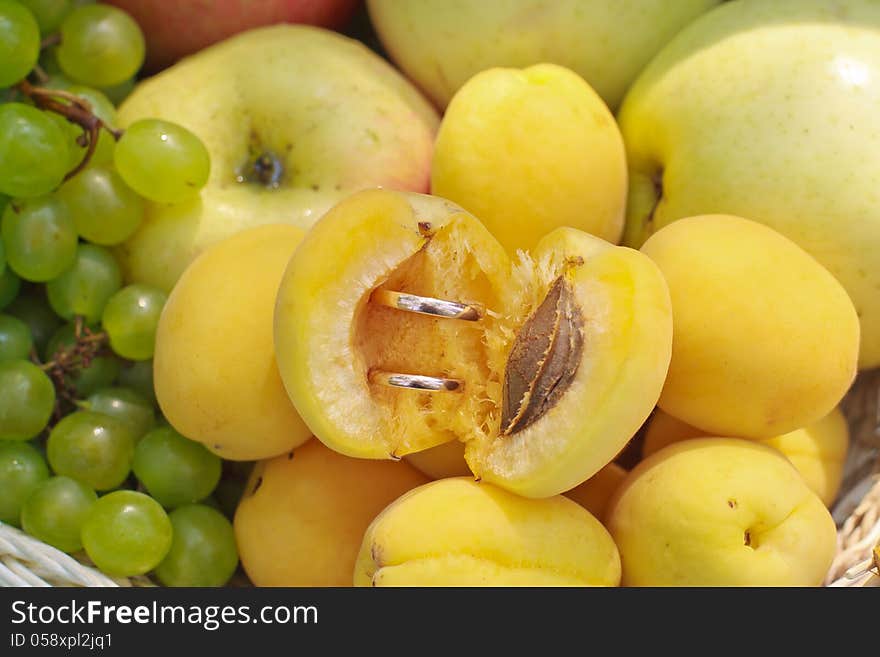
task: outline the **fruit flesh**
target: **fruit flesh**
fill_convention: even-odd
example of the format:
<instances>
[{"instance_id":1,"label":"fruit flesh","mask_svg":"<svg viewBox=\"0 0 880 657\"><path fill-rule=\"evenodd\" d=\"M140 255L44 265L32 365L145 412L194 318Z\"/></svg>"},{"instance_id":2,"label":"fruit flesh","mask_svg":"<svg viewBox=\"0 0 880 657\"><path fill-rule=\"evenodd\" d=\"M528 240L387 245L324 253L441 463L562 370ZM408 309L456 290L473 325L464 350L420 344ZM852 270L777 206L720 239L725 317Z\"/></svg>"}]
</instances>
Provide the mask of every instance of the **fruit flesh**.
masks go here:
<instances>
[{"instance_id":1,"label":"fruit flesh","mask_svg":"<svg viewBox=\"0 0 880 657\"><path fill-rule=\"evenodd\" d=\"M337 206L312 229L290 261L279 292L275 315L276 351L286 390L314 435L336 451L362 458L396 458L455 440L465 441L467 463L476 476L532 497L552 496L579 484L611 460L648 415L662 385L670 353L671 327L668 294L660 274L645 256L572 229L558 229L531 254L512 264L503 249L474 217L441 198L381 191L360 192ZM484 311L479 322L433 318L406 312L371 301L376 288L476 304ZM373 376L377 371L453 378L463 383L458 391L431 393L385 386ZM517 353L517 335L534 331L541 354ZM540 320L538 311L552 289L565 290L549 300L567 303ZM534 378L512 385L518 365L535 374ZM565 336L582 339L581 349L563 350ZM543 400L537 411L531 394Z\"/></svg>"},{"instance_id":2,"label":"fruit flesh","mask_svg":"<svg viewBox=\"0 0 880 657\"><path fill-rule=\"evenodd\" d=\"M620 575L620 563L616 547L604 527L589 512L562 496L536 500L525 499L488 484L465 478L450 478L432 482L410 491L388 506L375 519L366 531L354 571L355 586L617 586Z\"/></svg>"}]
</instances>

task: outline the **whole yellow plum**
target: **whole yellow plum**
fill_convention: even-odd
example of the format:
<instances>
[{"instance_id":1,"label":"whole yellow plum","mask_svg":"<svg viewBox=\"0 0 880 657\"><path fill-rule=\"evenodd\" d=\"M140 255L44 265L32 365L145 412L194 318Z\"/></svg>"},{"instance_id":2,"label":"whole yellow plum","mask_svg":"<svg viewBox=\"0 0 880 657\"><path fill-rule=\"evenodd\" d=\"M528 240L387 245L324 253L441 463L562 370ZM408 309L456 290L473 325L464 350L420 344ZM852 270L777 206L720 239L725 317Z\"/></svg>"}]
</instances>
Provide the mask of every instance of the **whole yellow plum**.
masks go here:
<instances>
[{"instance_id":1,"label":"whole yellow plum","mask_svg":"<svg viewBox=\"0 0 880 657\"><path fill-rule=\"evenodd\" d=\"M426 482L426 478L404 462L357 459L344 456L327 448L317 440L312 440L292 452L259 463L255 466L235 514L234 527L242 565L252 582L258 586L351 586L355 561L363 535L371 521L382 509L407 491Z\"/></svg>"},{"instance_id":2,"label":"whole yellow plum","mask_svg":"<svg viewBox=\"0 0 880 657\"><path fill-rule=\"evenodd\" d=\"M739 217L724 215L704 215L682 219L665 226L646 241L641 250L659 266L669 286L673 313L673 346L670 367L658 405L668 413L715 436L768 438L809 425L828 414L839 402L856 376L859 346L859 321L854 307L844 288L824 267L792 241L767 226Z\"/></svg>"},{"instance_id":3,"label":"whole yellow plum","mask_svg":"<svg viewBox=\"0 0 880 657\"><path fill-rule=\"evenodd\" d=\"M811 425L777 436L759 441L782 452L801 474L808 485L829 507L834 503L841 485L849 442L849 432L846 419L838 406L830 413ZM642 453L645 458L668 445L685 440L701 437L709 437L708 433L681 421L658 409L650 419L645 435Z\"/></svg>"},{"instance_id":4,"label":"whole yellow plum","mask_svg":"<svg viewBox=\"0 0 880 657\"><path fill-rule=\"evenodd\" d=\"M563 496L527 499L487 483L461 477L441 479L421 486L400 497L381 512L366 529L354 571L354 585L359 586L618 586L620 579L620 560L618 551L606 529L588 511Z\"/></svg>"},{"instance_id":5,"label":"whole yellow plum","mask_svg":"<svg viewBox=\"0 0 880 657\"><path fill-rule=\"evenodd\" d=\"M444 115L436 141L431 170L431 192L455 202L478 217L509 252L533 247L541 237L560 226L574 227L617 244L622 235L627 187L627 176L623 140L612 113L586 81L570 70L559 65L542 64L523 69L494 68L477 74L457 92Z\"/></svg>"},{"instance_id":6,"label":"whole yellow plum","mask_svg":"<svg viewBox=\"0 0 880 657\"><path fill-rule=\"evenodd\" d=\"M164 306L158 325L153 365L156 397L165 419L181 434L199 442L223 458L234 460L255 460L281 454L309 439L310 433L285 393L275 359L273 340L273 317L275 298L286 263L303 236L303 230L287 225L269 225L246 230L212 246L188 266Z\"/></svg>"},{"instance_id":7,"label":"whole yellow plum","mask_svg":"<svg viewBox=\"0 0 880 657\"><path fill-rule=\"evenodd\" d=\"M828 510L790 463L778 451L752 441L726 438L706 438L683 441L660 450L636 466L624 481L610 505L607 525L620 551L623 571L622 583L627 586L815 586L821 584L836 552L836 526Z\"/></svg>"}]
</instances>

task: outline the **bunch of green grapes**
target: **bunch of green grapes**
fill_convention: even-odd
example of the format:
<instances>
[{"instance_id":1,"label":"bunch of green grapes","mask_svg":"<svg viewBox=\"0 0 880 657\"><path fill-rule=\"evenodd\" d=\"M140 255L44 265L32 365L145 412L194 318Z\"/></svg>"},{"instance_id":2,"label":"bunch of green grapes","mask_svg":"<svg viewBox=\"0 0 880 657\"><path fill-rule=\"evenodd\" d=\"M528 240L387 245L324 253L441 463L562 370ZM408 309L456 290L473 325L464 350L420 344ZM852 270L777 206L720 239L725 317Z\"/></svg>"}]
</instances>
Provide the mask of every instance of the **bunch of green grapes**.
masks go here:
<instances>
[{"instance_id":1,"label":"bunch of green grapes","mask_svg":"<svg viewBox=\"0 0 880 657\"><path fill-rule=\"evenodd\" d=\"M151 362L157 325L167 295L159 289L124 280L112 248L136 232L151 202L178 203L196 196L209 177L209 155L198 137L177 124L147 119L118 131L115 106L131 88L144 59L144 38L136 22L114 6L70 0L0 0L0 522L10 524L67 553L83 553L99 568L113 577L151 574L165 585L221 586L233 575L238 559L229 517L231 510L227 479L221 485L222 463L217 456L174 431L160 416L153 392Z\"/></svg>"}]
</instances>

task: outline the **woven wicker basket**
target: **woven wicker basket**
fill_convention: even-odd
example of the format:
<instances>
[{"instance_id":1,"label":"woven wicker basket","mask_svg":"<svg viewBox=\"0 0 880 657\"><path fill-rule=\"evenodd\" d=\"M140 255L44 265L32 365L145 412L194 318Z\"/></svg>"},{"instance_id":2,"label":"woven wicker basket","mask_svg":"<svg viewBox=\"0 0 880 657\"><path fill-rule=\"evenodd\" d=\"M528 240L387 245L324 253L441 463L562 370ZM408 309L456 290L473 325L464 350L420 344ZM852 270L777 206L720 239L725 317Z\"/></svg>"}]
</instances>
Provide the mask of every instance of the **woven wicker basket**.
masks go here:
<instances>
[{"instance_id":1,"label":"woven wicker basket","mask_svg":"<svg viewBox=\"0 0 880 657\"><path fill-rule=\"evenodd\" d=\"M825 580L825 586L879 586L878 565L880 550L874 551L880 542L880 370L862 373L842 404L850 427L851 441L841 492L832 512L838 527L838 552ZM0 586L79 586L102 587L125 586L155 586L154 582L145 576L127 579L110 578L94 568L83 554L68 555L27 535L16 528L0 523Z\"/></svg>"}]
</instances>

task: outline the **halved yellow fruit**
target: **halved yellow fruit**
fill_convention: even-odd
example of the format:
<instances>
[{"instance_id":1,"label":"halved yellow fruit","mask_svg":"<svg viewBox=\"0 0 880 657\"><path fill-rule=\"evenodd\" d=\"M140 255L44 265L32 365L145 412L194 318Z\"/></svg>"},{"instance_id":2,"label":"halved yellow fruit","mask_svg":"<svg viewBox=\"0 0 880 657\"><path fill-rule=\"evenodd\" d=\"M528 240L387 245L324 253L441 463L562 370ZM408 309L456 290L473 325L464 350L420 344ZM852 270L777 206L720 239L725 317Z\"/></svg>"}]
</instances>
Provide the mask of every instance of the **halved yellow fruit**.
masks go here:
<instances>
[{"instance_id":1,"label":"halved yellow fruit","mask_svg":"<svg viewBox=\"0 0 880 657\"><path fill-rule=\"evenodd\" d=\"M439 197L373 189L355 194L333 208L311 229L290 260L279 290L275 313L276 356L286 390L311 432L329 447L352 457L397 458L455 440L466 443L466 462L476 477L529 497L550 497L578 485L612 460L648 416L659 397L671 355L671 309L667 286L657 267L643 254L568 227L555 230L515 263L476 217ZM460 303L472 321L404 311L398 294ZM438 391L418 389L409 378L401 384L397 375L425 375ZM440 305L434 301L428 313L436 313Z\"/></svg>"}]
</instances>

